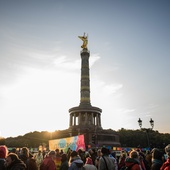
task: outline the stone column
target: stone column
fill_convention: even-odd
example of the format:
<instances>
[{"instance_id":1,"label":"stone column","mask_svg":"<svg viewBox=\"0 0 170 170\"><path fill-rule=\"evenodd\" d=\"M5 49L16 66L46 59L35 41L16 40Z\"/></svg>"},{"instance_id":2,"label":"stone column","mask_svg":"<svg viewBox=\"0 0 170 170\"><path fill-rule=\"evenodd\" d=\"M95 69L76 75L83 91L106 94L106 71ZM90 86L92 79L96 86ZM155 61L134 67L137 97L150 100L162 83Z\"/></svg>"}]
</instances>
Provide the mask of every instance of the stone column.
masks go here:
<instances>
[{"instance_id":1,"label":"stone column","mask_svg":"<svg viewBox=\"0 0 170 170\"><path fill-rule=\"evenodd\" d=\"M76 124L76 114L74 112L74 127Z\"/></svg>"},{"instance_id":2,"label":"stone column","mask_svg":"<svg viewBox=\"0 0 170 170\"><path fill-rule=\"evenodd\" d=\"M70 121L69 126L72 126L72 115L70 113Z\"/></svg>"},{"instance_id":3,"label":"stone column","mask_svg":"<svg viewBox=\"0 0 170 170\"><path fill-rule=\"evenodd\" d=\"M81 113L79 111L78 120L78 125L80 125L81 121L80 123L81 117Z\"/></svg>"}]
</instances>

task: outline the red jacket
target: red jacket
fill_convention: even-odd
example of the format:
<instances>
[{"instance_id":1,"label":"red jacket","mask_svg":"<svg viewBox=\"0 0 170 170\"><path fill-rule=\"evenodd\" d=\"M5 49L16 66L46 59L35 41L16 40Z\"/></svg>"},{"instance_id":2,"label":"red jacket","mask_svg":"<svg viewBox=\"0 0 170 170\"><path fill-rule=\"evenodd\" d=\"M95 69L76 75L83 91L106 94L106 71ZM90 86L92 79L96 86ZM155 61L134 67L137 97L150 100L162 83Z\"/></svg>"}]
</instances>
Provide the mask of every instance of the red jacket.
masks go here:
<instances>
[{"instance_id":1,"label":"red jacket","mask_svg":"<svg viewBox=\"0 0 170 170\"><path fill-rule=\"evenodd\" d=\"M160 170L170 170L170 156L165 163L164 161L164 164L161 166Z\"/></svg>"},{"instance_id":2,"label":"red jacket","mask_svg":"<svg viewBox=\"0 0 170 170\"><path fill-rule=\"evenodd\" d=\"M127 158L125 162L125 166L128 167L132 167L129 169L134 170L141 170L140 164L139 160L136 160L131 158Z\"/></svg>"},{"instance_id":3,"label":"red jacket","mask_svg":"<svg viewBox=\"0 0 170 170\"><path fill-rule=\"evenodd\" d=\"M53 161L51 157L48 157L44 158L44 159L40 167L40 170L45 170L43 169L50 170L56 170L56 166L54 161Z\"/></svg>"}]
</instances>

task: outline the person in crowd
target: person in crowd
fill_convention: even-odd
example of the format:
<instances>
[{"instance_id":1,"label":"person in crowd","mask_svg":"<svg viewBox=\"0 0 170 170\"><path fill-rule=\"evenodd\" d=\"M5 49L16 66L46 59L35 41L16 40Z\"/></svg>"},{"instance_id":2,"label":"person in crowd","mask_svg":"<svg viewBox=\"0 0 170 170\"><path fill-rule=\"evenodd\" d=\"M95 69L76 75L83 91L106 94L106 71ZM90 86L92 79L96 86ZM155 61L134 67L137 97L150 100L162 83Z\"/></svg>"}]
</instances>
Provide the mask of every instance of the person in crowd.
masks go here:
<instances>
[{"instance_id":1,"label":"person in crowd","mask_svg":"<svg viewBox=\"0 0 170 170\"><path fill-rule=\"evenodd\" d=\"M99 160L102 155L101 149L98 149L97 152L97 156L95 161L95 165L97 168L98 169Z\"/></svg>"},{"instance_id":2,"label":"person in crowd","mask_svg":"<svg viewBox=\"0 0 170 170\"><path fill-rule=\"evenodd\" d=\"M26 170L26 164L20 159L19 158L17 154L13 153L9 153L6 158L5 166L7 170Z\"/></svg>"},{"instance_id":3,"label":"person in crowd","mask_svg":"<svg viewBox=\"0 0 170 170\"><path fill-rule=\"evenodd\" d=\"M70 157L72 156L70 156L72 152L71 148L68 148L67 153L68 160L70 160Z\"/></svg>"},{"instance_id":4,"label":"person in crowd","mask_svg":"<svg viewBox=\"0 0 170 170\"><path fill-rule=\"evenodd\" d=\"M93 162L93 165L95 165L95 161L97 156L95 150L90 149L89 152L91 158Z\"/></svg>"},{"instance_id":5,"label":"person in crowd","mask_svg":"<svg viewBox=\"0 0 170 170\"><path fill-rule=\"evenodd\" d=\"M125 167L125 161L127 157L127 155L126 151L123 150L121 153L120 158L119 156L118 166L118 170L119 170L123 167Z\"/></svg>"},{"instance_id":6,"label":"person in crowd","mask_svg":"<svg viewBox=\"0 0 170 170\"><path fill-rule=\"evenodd\" d=\"M40 166L40 170L45 170L43 169L50 170L56 170L55 160L56 156L56 152L54 151L50 151L47 155L42 162L42 164Z\"/></svg>"},{"instance_id":7,"label":"person in crowd","mask_svg":"<svg viewBox=\"0 0 170 170\"><path fill-rule=\"evenodd\" d=\"M110 152L109 157L112 158L115 165L115 170L119 170L118 169L117 159L115 158L116 156L115 151L114 153L111 149Z\"/></svg>"},{"instance_id":8,"label":"person in crowd","mask_svg":"<svg viewBox=\"0 0 170 170\"><path fill-rule=\"evenodd\" d=\"M60 155L64 154L64 152L62 148L60 151Z\"/></svg>"},{"instance_id":9,"label":"person in crowd","mask_svg":"<svg viewBox=\"0 0 170 170\"><path fill-rule=\"evenodd\" d=\"M144 153L139 149L137 149L137 150L139 154L139 159L142 170L146 170L147 162L146 162Z\"/></svg>"},{"instance_id":10,"label":"person in crowd","mask_svg":"<svg viewBox=\"0 0 170 170\"><path fill-rule=\"evenodd\" d=\"M89 154L90 153L86 154L86 161L84 165L84 170L97 170L96 166L92 164L94 163L93 162Z\"/></svg>"},{"instance_id":11,"label":"person in crowd","mask_svg":"<svg viewBox=\"0 0 170 170\"><path fill-rule=\"evenodd\" d=\"M47 151L43 150L42 154L43 156L43 160L46 156L46 152Z\"/></svg>"},{"instance_id":12,"label":"person in crowd","mask_svg":"<svg viewBox=\"0 0 170 170\"><path fill-rule=\"evenodd\" d=\"M147 152L146 150L145 158L148 164L149 170L150 170L150 168L152 164L152 155L149 149ZM146 167L146 169L147 169L147 168Z\"/></svg>"},{"instance_id":13,"label":"person in crowd","mask_svg":"<svg viewBox=\"0 0 170 170\"><path fill-rule=\"evenodd\" d=\"M82 149L80 149L76 152L78 152L78 154L85 165L86 160L85 153Z\"/></svg>"},{"instance_id":14,"label":"person in crowd","mask_svg":"<svg viewBox=\"0 0 170 170\"><path fill-rule=\"evenodd\" d=\"M7 147L5 145L1 145L0 148L0 170L5 170L5 165L4 165L6 157L7 157L8 151Z\"/></svg>"},{"instance_id":15,"label":"person in crowd","mask_svg":"<svg viewBox=\"0 0 170 170\"><path fill-rule=\"evenodd\" d=\"M167 155L167 159L166 160L161 167L160 170L170 170L170 144L168 144L165 148L165 152Z\"/></svg>"},{"instance_id":16,"label":"person in crowd","mask_svg":"<svg viewBox=\"0 0 170 170\"><path fill-rule=\"evenodd\" d=\"M154 148L154 150L153 148L151 152L152 154L152 159L151 170L160 170L160 166L161 167L163 163L163 158L162 160L163 156L163 152L156 148Z\"/></svg>"},{"instance_id":17,"label":"person in crowd","mask_svg":"<svg viewBox=\"0 0 170 170\"><path fill-rule=\"evenodd\" d=\"M69 170L78 170L79 168L79 170L83 169L83 166L84 164L80 157L76 151L72 151L71 155L69 156L71 156L70 159L71 166L70 164Z\"/></svg>"},{"instance_id":18,"label":"person in crowd","mask_svg":"<svg viewBox=\"0 0 170 170\"><path fill-rule=\"evenodd\" d=\"M41 151L40 149L36 155L35 154L35 158L38 168L38 170L40 169L40 166L43 160L43 156Z\"/></svg>"},{"instance_id":19,"label":"person in crowd","mask_svg":"<svg viewBox=\"0 0 170 170\"><path fill-rule=\"evenodd\" d=\"M30 153L28 148L27 147L23 147L21 150L21 155L20 153L19 157L26 165L26 170L38 170L38 167L36 161L31 153Z\"/></svg>"},{"instance_id":20,"label":"person in crowd","mask_svg":"<svg viewBox=\"0 0 170 170\"><path fill-rule=\"evenodd\" d=\"M128 169L135 170L142 170L140 163L139 157L139 153L138 152L134 150L135 151L131 151L129 155L129 157L127 157L125 161L125 165Z\"/></svg>"},{"instance_id":21,"label":"person in crowd","mask_svg":"<svg viewBox=\"0 0 170 170\"><path fill-rule=\"evenodd\" d=\"M113 159L109 157L109 150L107 148L103 147L101 151L102 153L102 157L99 159L98 170L115 170L115 165Z\"/></svg>"},{"instance_id":22,"label":"person in crowd","mask_svg":"<svg viewBox=\"0 0 170 170\"><path fill-rule=\"evenodd\" d=\"M56 152L56 156L55 161L56 169L59 170L60 169L61 161L61 155L59 149L56 149L55 152Z\"/></svg>"},{"instance_id":23,"label":"person in crowd","mask_svg":"<svg viewBox=\"0 0 170 170\"><path fill-rule=\"evenodd\" d=\"M61 163L60 170L68 170L69 166L67 156L67 154L63 153L61 157Z\"/></svg>"},{"instance_id":24,"label":"person in crowd","mask_svg":"<svg viewBox=\"0 0 170 170\"><path fill-rule=\"evenodd\" d=\"M16 148L12 148L12 151L11 149L10 153L14 153L17 154L17 149Z\"/></svg>"}]
</instances>

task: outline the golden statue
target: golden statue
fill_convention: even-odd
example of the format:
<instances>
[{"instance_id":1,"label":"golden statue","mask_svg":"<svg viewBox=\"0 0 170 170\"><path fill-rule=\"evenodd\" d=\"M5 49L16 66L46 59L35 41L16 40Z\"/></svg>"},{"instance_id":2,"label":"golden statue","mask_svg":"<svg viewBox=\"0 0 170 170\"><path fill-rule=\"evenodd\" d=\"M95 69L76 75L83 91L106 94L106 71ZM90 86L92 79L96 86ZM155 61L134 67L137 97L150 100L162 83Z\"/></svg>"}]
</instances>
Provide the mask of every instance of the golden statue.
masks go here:
<instances>
[{"instance_id":1,"label":"golden statue","mask_svg":"<svg viewBox=\"0 0 170 170\"><path fill-rule=\"evenodd\" d=\"M81 48L86 49L87 49L88 40L88 36L85 35L85 32L83 36L78 36L83 42L83 46L82 44Z\"/></svg>"}]
</instances>

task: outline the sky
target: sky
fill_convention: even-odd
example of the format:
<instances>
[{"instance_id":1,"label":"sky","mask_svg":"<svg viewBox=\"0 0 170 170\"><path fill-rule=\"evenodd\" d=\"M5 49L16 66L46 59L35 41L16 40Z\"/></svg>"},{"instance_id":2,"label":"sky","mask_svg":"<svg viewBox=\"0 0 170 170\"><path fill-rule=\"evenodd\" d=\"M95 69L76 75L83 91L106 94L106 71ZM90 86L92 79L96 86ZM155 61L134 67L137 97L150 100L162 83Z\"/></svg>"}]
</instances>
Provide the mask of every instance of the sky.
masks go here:
<instances>
[{"instance_id":1,"label":"sky","mask_svg":"<svg viewBox=\"0 0 170 170\"><path fill-rule=\"evenodd\" d=\"M112 129L117 131L122 128L135 130L139 128L138 119L141 118L143 128L151 128L149 121L152 117L154 121L154 129L162 133L170 133L170 90L169 92L170 83L170 0L116 0L88 0L84 1L78 0L65 0L61 1L57 0L31 0L27 1L19 0L12 1L8 0L0 0L0 112L1 119L0 128L0 137L16 137L30 132L39 131L48 131L63 130L69 128L69 109L78 106L80 102L80 80L81 60L80 56L82 41L77 37L83 35L84 33L88 34L88 49L90 52L90 75L91 105L102 109L101 120L102 129Z\"/></svg>"}]
</instances>

